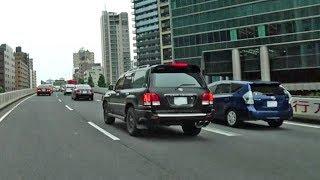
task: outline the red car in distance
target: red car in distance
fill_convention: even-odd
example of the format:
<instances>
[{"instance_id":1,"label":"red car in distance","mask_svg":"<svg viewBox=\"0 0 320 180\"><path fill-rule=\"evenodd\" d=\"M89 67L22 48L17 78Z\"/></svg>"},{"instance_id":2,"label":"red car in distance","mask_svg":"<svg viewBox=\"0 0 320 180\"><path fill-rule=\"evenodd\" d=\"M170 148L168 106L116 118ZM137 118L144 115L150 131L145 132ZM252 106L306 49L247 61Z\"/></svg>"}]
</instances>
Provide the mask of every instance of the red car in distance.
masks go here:
<instances>
[{"instance_id":1,"label":"red car in distance","mask_svg":"<svg viewBox=\"0 0 320 180\"><path fill-rule=\"evenodd\" d=\"M48 85L39 85L37 88L37 96L43 95L47 95L51 96L52 92L52 88Z\"/></svg>"}]
</instances>

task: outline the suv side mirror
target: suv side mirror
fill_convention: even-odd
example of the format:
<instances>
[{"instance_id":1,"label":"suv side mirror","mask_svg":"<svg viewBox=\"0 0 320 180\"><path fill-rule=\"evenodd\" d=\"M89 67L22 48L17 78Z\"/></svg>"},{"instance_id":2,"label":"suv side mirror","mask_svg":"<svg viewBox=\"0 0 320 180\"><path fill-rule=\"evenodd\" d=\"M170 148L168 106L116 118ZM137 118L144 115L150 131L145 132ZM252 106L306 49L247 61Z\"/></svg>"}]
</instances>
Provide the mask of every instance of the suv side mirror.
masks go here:
<instances>
[{"instance_id":1,"label":"suv side mirror","mask_svg":"<svg viewBox=\"0 0 320 180\"><path fill-rule=\"evenodd\" d=\"M108 90L114 90L114 89L113 85L109 85L108 88Z\"/></svg>"}]
</instances>

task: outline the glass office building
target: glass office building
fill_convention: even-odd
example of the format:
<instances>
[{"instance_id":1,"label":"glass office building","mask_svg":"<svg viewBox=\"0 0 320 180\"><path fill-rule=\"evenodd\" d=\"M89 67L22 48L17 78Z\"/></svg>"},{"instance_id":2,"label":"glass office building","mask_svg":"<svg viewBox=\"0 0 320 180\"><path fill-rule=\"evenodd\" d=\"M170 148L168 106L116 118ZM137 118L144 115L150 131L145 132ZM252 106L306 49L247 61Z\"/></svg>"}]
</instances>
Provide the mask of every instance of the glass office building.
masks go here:
<instances>
[{"instance_id":1,"label":"glass office building","mask_svg":"<svg viewBox=\"0 0 320 180\"><path fill-rule=\"evenodd\" d=\"M216 77L229 77L229 79L244 80L269 80L280 81L285 83L308 82L320 82L320 0L171 0L172 21L174 45L174 55L176 60L181 60L196 64L202 67L205 74L214 79L220 79Z\"/></svg>"},{"instance_id":2,"label":"glass office building","mask_svg":"<svg viewBox=\"0 0 320 180\"><path fill-rule=\"evenodd\" d=\"M136 40L137 54L137 60L138 66L150 64L148 65L161 64L160 43L160 33L159 26L158 7L157 0L132 0L135 18L134 17L135 25Z\"/></svg>"}]
</instances>

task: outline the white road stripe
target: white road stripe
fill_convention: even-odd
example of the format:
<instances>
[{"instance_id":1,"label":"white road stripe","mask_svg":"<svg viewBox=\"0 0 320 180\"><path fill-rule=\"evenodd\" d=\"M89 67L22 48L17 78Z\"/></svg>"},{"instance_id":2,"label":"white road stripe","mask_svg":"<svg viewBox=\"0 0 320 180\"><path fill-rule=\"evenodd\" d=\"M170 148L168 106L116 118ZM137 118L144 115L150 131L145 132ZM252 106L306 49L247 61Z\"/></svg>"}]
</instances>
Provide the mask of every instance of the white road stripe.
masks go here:
<instances>
[{"instance_id":1,"label":"white road stripe","mask_svg":"<svg viewBox=\"0 0 320 180\"><path fill-rule=\"evenodd\" d=\"M306 127L320 129L320 126L319 125L315 125L302 123L298 123L285 121L284 124L292 125L297 126Z\"/></svg>"},{"instance_id":2,"label":"white road stripe","mask_svg":"<svg viewBox=\"0 0 320 180\"><path fill-rule=\"evenodd\" d=\"M240 136L240 134L235 133L226 131L211 127L203 127L205 128L201 128L206 131L215 133L231 137L234 136Z\"/></svg>"},{"instance_id":3,"label":"white road stripe","mask_svg":"<svg viewBox=\"0 0 320 180\"><path fill-rule=\"evenodd\" d=\"M113 140L121 140L119 138L115 136L101 128L99 126L92 122L88 122L89 124L99 131L107 136Z\"/></svg>"},{"instance_id":4,"label":"white road stripe","mask_svg":"<svg viewBox=\"0 0 320 180\"><path fill-rule=\"evenodd\" d=\"M57 100L60 102L62 102L62 100L60 99Z\"/></svg>"},{"instance_id":5,"label":"white road stripe","mask_svg":"<svg viewBox=\"0 0 320 180\"><path fill-rule=\"evenodd\" d=\"M71 111L72 111L74 110L67 105L64 106Z\"/></svg>"},{"instance_id":6,"label":"white road stripe","mask_svg":"<svg viewBox=\"0 0 320 180\"><path fill-rule=\"evenodd\" d=\"M97 100L95 101L100 102L102 100Z\"/></svg>"},{"instance_id":7,"label":"white road stripe","mask_svg":"<svg viewBox=\"0 0 320 180\"><path fill-rule=\"evenodd\" d=\"M27 100L36 95L33 95L31 96L27 98L26 98L20 102L7 112L0 118L0 122L4 120L10 113L22 103Z\"/></svg>"}]
</instances>

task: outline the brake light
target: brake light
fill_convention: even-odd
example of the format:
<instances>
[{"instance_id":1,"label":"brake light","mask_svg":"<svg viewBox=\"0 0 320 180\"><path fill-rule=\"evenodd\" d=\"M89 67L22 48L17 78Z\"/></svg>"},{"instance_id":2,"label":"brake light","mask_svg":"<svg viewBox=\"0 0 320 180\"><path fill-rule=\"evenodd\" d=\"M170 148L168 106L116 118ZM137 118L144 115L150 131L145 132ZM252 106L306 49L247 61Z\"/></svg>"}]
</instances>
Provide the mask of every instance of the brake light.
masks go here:
<instances>
[{"instance_id":1,"label":"brake light","mask_svg":"<svg viewBox=\"0 0 320 180\"><path fill-rule=\"evenodd\" d=\"M253 95L252 91L249 91L243 95L243 98L246 104L248 104L253 105L254 103Z\"/></svg>"},{"instance_id":2,"label":"brake light","mask_svg":"<svg viewBox=\"0 0 320 180\"><path fill-rule=\"evenodd\" d=\"M41 91L42 90L38 88L37 91Z\"/></svg>"},{"instance_id":3,"label":"brake light","mask_svg":"<svg viewBox=\"0 0 320 180\"><path fill-rule=\"evenodd\" d=\"M82 92L80 90L76 90L76 93L80 94Z\"/></svg>"},{"instance_id":4,"label":"brake light","mask_svg":"<svg viewBox=\"0 0 320 180\"><path fill-rule=\"evenodd\" d=\"M188 63L182 62L173 62L169 64L171 65L169 66L171 66L175 68L187 68L188 67Z\"/></svg>"},{"instance_id":5,"label":"brake light","mask_svg":"<svg viewBox=\"0 0 320 180\"><path fill-rule=\"evenodd\" d=\"M93 93L92 89L91 88L90 90L89 90L92 95Z\"/></svg>"},{"instance_id":6,"label":"brake light","mask_svg":"<svg viewBox=\"0 0 320 180\"><path fill-rule=\"evenodd\" d=\"M214 100L214 95L210 92L204 92L201 97L202 101L202 105L212 105Z\"/></svg>"},{"instance_id":7,"label":"brake light","mask_svg":"<svg viewBox=\"0 0 320 180\"><path fill-rule=\"evenodd\" d=\"M158 95L155 93L147 93L143 94L142 101L143 99L143 105L148 106L152 105L155 106L159 106L160 104L160 99L159 95Z\"/></svg>"}]
</instances>

